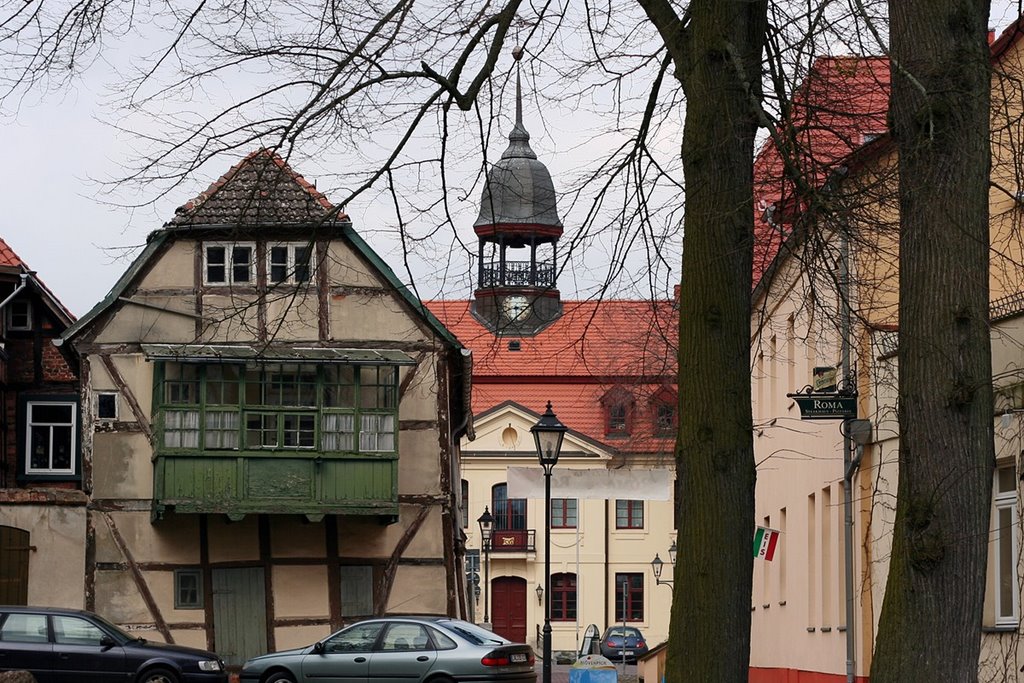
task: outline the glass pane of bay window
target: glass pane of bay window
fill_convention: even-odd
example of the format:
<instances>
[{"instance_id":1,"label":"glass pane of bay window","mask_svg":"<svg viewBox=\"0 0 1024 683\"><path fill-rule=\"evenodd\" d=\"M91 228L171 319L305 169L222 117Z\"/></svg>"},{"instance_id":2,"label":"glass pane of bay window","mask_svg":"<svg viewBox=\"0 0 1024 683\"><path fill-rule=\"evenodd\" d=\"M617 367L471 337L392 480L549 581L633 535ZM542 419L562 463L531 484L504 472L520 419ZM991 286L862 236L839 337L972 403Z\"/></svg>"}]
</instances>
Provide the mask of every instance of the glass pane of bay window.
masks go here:
<instances>
[{"instance_id":1,"label":"glass pane of bay window","mask_svg":"<svg viewBox=\"0 0 1024 683\"><path fill-rule=\"evenodd\" d=\"M197 448L199 444L199 410L179 411L167 411L164 416L164 446L171 448Z\"/></svg>"},{"instance_id":2,"label":"glass pane of bay window","mask_svg":"<svg viewBox=\"0 0 1024 683\"><path fill-rule=\"evenodd\" d=\"M249 413L246 418L246 426L247 430L246 443L247 448L273 448L278 446L278 415L263 413Z\"/></svg>"},{"instance_id":3,"label":"glass pane of bay window","mask_svg":"<svg viewBox=\"0 0 1024 683\"><path fill-rule=\"evenodd\" d=\"M321 448L326 451L354 451L355 416L351 414L330 413L322 415L321 434Z\"/></svg>"},{"instance_id":4,"label":"glass pane of bay window","mask_svg":"<svg viewBox=\"0 0 1024 683\"><path fill-rule=\"evenodd\" d=\"M206 411L205 416L205 447L209 449L238 449L239 413L232 411Z\"/></svg>"},{"instance_id":5,"label":"glass pane of bay window","mask_svg":"<svg viewBox=\"0 0 1024 683\"><path fill-rule=\"evenodd\" d=\"M367 452L394 451L395 447L394 434L394 419L392 415L365 414L361 416L360 431L360 451Z\"/></svg>"}]
</instances>

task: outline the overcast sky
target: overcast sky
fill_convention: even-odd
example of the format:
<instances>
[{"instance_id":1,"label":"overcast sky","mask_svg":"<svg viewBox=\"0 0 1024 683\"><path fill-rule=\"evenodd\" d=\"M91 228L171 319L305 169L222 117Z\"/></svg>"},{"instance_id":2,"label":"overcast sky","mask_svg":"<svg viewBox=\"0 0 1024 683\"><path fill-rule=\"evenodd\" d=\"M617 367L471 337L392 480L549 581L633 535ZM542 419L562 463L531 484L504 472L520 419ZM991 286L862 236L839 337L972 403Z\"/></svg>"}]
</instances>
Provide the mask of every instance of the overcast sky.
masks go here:
<instances>
[{"instance_id":1,"label":"overcast sky","mask_svg":"<svg viewBox=\"0 0 1024 683\"><path fill-rule=\"evenodd\" d=\"M0 146L5 156L0 172L3 203L0 212L0 235L38 274L71 311L80 317L101 299L124 270L148 234L173 216L174 208L200 192L231 165L223 158L217 168L209 168L187 188L180 188L172 197L156 200L144 208L131 211L109 205L99 182L122 174L126 163L137 155L130 138L116 132L109 122L116 122L115 114L106 103L105 91L110 85L109 72L101 63L68 90L22 101L18 111L3 110L0 120ZM561 189L560 174L566 172L555 139L572 133L573 121L541 121L527 106L525 117L534 148L553 173L556 189ZM356 227L402 277L401 262L396 262L395 247L365 228L375 219L367 217L365 205L348 207ZM1000 32L1016 15L1009 2L993 3L992 24ZM475 244L472 228L478 194L466 200L464 223L459 229L463 240ZM586 274L559 280L564 298L577 296L575 289L586 287ZM468 281L468 275L453 279L455 295L466 296L458 289ZM318 170L299 166L296 170L315 182ZM500 154L507 130L503 130L490 155ZM569 227L573 219L563 201L560 205L563 221ZM435 286L422 292L427 297L438 296ZM599 250L587 260L601 260ZM367 196L365 203L384 200ZM330 194L331 187L318 186Z\"/></svg>"}]
</instances>

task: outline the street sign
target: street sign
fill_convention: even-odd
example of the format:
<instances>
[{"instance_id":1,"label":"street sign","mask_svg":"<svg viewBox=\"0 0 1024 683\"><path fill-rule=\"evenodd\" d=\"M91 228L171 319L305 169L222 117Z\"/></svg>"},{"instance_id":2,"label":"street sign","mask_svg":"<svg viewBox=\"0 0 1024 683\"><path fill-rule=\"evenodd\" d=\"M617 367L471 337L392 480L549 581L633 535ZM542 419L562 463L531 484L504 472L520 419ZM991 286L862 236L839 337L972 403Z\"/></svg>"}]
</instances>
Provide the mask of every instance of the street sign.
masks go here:
<instances>
[{"instance_id":1,"label":"street sign","mask_svg":"<svg viewBox=\"0 0 1024 683\"><path fill-rule=\"evenodd\" d=\"M788 396L794 399L800 408L802 419L853 419L857 417L857 395L839 395L835 394L821 395L790 394Z\"/></svg>"}]
</instances>

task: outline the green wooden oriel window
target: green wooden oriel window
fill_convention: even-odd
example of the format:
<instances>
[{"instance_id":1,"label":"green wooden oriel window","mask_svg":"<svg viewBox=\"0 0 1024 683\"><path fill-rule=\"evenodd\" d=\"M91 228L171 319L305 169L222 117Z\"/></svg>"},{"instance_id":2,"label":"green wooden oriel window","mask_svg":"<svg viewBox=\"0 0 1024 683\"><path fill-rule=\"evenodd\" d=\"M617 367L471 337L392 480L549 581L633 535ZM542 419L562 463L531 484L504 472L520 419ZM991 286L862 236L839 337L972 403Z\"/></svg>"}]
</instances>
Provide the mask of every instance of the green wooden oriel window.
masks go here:
<instances>
[{"instance_id":1,"label":"green wooden oriel window","mask_svg":"<svg viewBox=\"0 0 1024 683\"><path fill-rule=\"evenodd\" d=\"M278 450L375 453L395 453L397 446L398 402L398 367L391 365L314 364L310 363L185 363L166 361L157 363L154 399L158 414L158 448L163 451L249 451Z\"/></svg>"}]
</instances>

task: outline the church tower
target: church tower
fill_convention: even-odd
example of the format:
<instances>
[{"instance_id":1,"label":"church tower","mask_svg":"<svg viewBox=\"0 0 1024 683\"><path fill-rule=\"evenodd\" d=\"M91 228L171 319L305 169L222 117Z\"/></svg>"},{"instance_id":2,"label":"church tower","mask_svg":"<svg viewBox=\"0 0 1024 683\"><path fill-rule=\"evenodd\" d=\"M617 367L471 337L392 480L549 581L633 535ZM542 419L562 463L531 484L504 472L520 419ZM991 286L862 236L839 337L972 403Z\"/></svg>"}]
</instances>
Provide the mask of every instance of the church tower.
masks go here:
<instances>
[{"instance_id":1,"label":"church tower","mask_svg":"<svg viewBox=\"0 0 1024 683\"><path fill-rule=\"evenodd\" d=\"M560 296L557 287L557 242L564 231L557 210L554 186L549 172L529 145L530 136L523 125L521 85L517 66L523 52L519 48L513 53L517 63L515 124L509 135L509 145L488 173L481 199L480 213L473 226L478 239L478 277L473 306L474 314L494 333L509 336L529 336L537 333L561 314Z\"/></svg>"}]
</instances>

